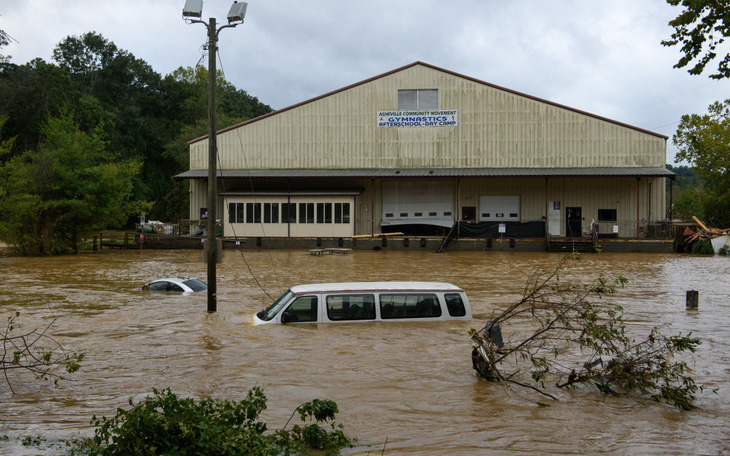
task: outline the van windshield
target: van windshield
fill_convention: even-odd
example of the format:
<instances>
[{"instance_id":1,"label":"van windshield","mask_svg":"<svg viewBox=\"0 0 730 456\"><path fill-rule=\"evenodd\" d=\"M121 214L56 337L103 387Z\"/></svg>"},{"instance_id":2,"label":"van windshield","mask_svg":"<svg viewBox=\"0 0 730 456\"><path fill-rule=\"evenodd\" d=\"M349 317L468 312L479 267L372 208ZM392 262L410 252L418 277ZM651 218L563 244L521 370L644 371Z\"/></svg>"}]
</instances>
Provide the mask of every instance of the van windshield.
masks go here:
<instances>
[{"instance_id":1,"label":"van windshield","mask_svg":"<svg viewBox=\"0 0 730 456\"><path fill-rule=\"evenodd\" d=\"M274 318L285 304L295 295L290 289L268 307L264 310L260 311L257 315L262 320L268 321Z\"/></svg>"}]
</instances>

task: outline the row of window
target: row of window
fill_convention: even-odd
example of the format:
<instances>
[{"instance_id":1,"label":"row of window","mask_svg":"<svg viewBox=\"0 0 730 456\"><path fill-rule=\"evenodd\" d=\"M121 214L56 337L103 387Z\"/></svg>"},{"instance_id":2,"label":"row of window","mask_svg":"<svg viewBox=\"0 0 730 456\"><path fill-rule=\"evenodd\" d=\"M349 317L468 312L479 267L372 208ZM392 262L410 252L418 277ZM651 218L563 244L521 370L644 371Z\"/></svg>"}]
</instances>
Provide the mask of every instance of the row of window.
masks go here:
<instances>
[{"instance_id":1,"label":"row of window","mask_svg":"<svg viewBox=\"0 0 730 456\"><path fill-rule=\"evenodd\" d=\"M350 224L350 203L228 203L228 217L229 223L269 223L273 224L280 223L297 223L306 224L310 223L327 224Z\"/></svg>"},{"instance_id":2,"label":"row of window","mask_svg":"<svg viewBox=\"0 0 730 456\"><path fill-rule=\"evenodd\" d=\"M422 212L414 212L412 217L424 217L424 213ZM438 216L438 212L428 212L427 218L428 217L436 217ZM409 213L407 212L401 212L399 217L409 217ZM448 211L447 212L443 212L443 216L450 217L452 216L452 212ZM390 218L394 217L394 213L385 213L385 218Z\"/></svg>"},{"instance_id":3,"label":"row of window","mask_svg":"<svg viewBox=\"0 0 730 456\"><path fill-rule=\"evenodd\" d=\"M443 314L436 294L423 293L419 294L380 294L380 314L382 319L419 318L439 317ZM328 317L330 321L371 320L376 319L375 295L367 294L362 295L329 295L326 299L326 308ZM317 321L318 311L318 296L301 296L292 302L286 311L291 322L306 322ZM453 317L459 317L467 315L460 293L446 293L445 298L449 314Z\"/></svg>"}]
</instances>

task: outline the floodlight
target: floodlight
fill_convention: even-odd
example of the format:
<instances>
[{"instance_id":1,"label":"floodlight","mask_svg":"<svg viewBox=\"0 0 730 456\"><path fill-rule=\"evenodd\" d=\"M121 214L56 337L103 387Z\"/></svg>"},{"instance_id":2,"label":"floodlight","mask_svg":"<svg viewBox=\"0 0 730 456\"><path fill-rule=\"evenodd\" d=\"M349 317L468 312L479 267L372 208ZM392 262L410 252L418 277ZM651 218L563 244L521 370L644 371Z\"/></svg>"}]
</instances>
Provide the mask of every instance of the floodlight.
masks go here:
<instances>
[{"instance_id":1,"label":"floodlight","mask_svg":"<svg viewBox=\"0 0 730 456\"><path fill-rule=\"evenodd\" d=\"M182 15L184 19L197 18L201 18L203 5L203 0L186 0Z\"/></svg>"},{"instance_id":2,"label":"floodlight","mask_svg":"<svg viewBox=\"0 0 730 456\"><path fill-rule=\"evenodd\" d=\"M246 12L247 6L247 2L240 2L234 1L234 2L229 11L227 16L229 25L234 22L238 22L243 23Z\"/></svg>"}]
</instances>

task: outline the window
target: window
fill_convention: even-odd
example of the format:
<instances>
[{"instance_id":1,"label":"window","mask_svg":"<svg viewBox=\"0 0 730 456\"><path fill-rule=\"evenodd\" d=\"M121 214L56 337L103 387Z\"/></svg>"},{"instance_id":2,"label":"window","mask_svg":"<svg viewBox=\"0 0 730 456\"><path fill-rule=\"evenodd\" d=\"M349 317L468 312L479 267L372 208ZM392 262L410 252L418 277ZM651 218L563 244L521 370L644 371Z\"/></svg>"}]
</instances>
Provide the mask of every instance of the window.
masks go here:
<instances>
[{"instance_id":1,"label":"window","mask_svg":"<svg viewBox=\"0 0 730 456\"><path fill-rule=\"evenodd\" d=\"M617 210L615 209L598 209L598 214L597 218L599 222L604 221L617 221Z\"/></svg>"},{"instance_id":2,"label":"window","mask_svg":"<svg viewBox=\"0 0 730 456\"><path fill-rule=\"evenodd\" d=\"M453 317L458 317L465 316L466 312L465 307L460 294L456 294L446 293L445 298L449 314Z\"/></svg>"},{"instance_id":3,"label":"window","mask_svg":"<svg viewBox=\"0 0 730 456\"><path fill-rule=\"evenodd\" d=\"M279 223L279 203L264 203L264 223Z\"/></svg>"},{"instance_id":4,"label":"window","mask_svg":"<svg viewBox=\"0 0 730 456\"><path fill-rule=\"evenodd\" d=\"M314 223L315 217L315 203L299 203L299 223Z\"/></svg>"},{"instance_id":5,"label":"window","mask_svg":"<svg viewBox=\"0 0 730 456\"><path fill-rule=\"evenodd\" d=\"M332 223L332 203L317 203L317 223Z\"/></svg>"},{"instance_id":6,"label":"window","mask_svg":"<svg viewBox=\"0 0 730 456\"><path fill-rule=\"evenodd\" d=\"M282 203L282 215L281 215L283 223L296 223L297 218L296 215L296 203Z\"/></svg>"},{"instance_id":7,"label":"window","mask_svg":"<svg viewBox=\"0 0 730 456\"><path fill-rule=\"evenodd\" d=\"M380 301L381 317L384 319L441 317L441 310L437 296L435 294L425 293L423 294L381 294Z\"/></svg>"},{"instance_id":8,"label":"window","mask_svg":"<svg viewBox=\"0 0 730 456\"><path fill-rule=\"evenodd\" d=\"M438 110L438 89L417 89L415 90L398 90L398 111L421 110Z\"/></svg>"},{"instance_id":9,"label":"window","mask_svg":"<svg viewBox=\"0 0 730 456\"><path fill-rule=\"evenodd\" d=\"M246 223L261 223L261 203L246 203Z\"/></svg>"},{"instance_id":10,"label":"window","mask_svg":"<svg viewBox=\"0 0 730 456\"><path fill-rule=\"evenodd\" d=\"M244 223L244 203L236 203L236 217L235 219L236 223Z\"/></svg>"},{"instance_id":11,"label":"window","mask_svg":"<svg viewBox=\"0 0 730 456\"><path fill-rule=\"evenodd\" d=\"M207 290L207 285L203 282L197 279L188 279L183 282L183 283L194 291L194 292L203 291Z\"/></svg>"},{"instance_id":12,"label":"window","mask_svg":"<svg viewBox=\"0 0 730 456\"><path fill-rule=\"evenodd\" d=\"M229 203L228 208L229 212L228 216L229 220L229 223L243 223L244 219L244 203Z\"/></svg>"},{"instance_id":13,"label":"window","mask_svg":"<svg viewBox=\"0 0 730 456\"><path fill-rule=\"evenodd\" d=\"M334 222L339 223L350 224L350 203L334 203L334 210L335 213L334 218ZM385 216L393 216L387 214Z\"/></svg>"},{"instance_id":14,"label":"window","mask_svg":"<svg viewBox=\"0 0 730 456\"><path fill-rule=\"evenodd\" d=\"M159 282L154 282L147 285L145 289L149 290L150 291L167 291L170 284L166 281L157 281Z\"/></svg>"},{"instance_id":15,"label":"window","mask_svg":"<svg viewBox=\"0 0 730 456\"><path fill-rule=\"evenodd\" d=\"M317 296L303 296L294 300L284 313L288 313L288 322L306 322L317 321Z\"/></svg>"},{"instance_id":16,"label":"window","mask_svg":"<svg viewBox=\"0 0 730 456\"><path fill-rule=\"evenodd\" d=\"M373 295L332 295L327 297L326 301L328 318L333 321L352 320L370 320L375 319L375 300Z\"/></svg>"}]
</instances>

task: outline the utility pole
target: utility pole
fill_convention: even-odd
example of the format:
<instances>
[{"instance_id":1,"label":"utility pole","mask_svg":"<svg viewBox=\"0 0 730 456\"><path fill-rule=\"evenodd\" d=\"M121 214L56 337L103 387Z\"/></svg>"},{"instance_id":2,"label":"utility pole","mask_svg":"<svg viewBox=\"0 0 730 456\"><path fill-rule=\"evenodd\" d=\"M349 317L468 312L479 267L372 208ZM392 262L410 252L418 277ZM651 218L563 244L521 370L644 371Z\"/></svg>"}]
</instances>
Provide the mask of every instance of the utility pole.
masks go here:
<instances>
[{"instance_id":1,"label":"utility pole","mask_svg":"<svg viewBox=\"0 0 730 456\"><path fill-rule=\"evenodd\" d=\"M216 265L218 253L218 249L216 237L217 225L217 149L216 126L216 59L217 43L216 18L210 18L208 28L208 106L209 128L208 149L209 147L208 162L208 196L207 200L208 210L207 237L207 283L208 287L207 304L207 311L211 313L217 311Z\"/></svg>"},{"instance_id":2,"label":"utility pole","mask_svg":"<svg viewBox=\"0 0 730 456\"><path fill-rule=\"evenodd\" d=\"M216 118L216 60L218 35L223 28L235 27L243 23L248 3L234 1L227 16L228 24L216 29L216 18L210 18L208 23L201 20L203 4L202 0L186 0L182 15L184 20L189 23L199 23L207 26L208 36L208 115L209 119L208 156L207 234L205 254L207 265L207 281L208 289L207 310L211 313L217 311L217 298L216 267L218 256L218 246L216 238L217 224L217 167Z\"/></svg>"}]
</instances>

